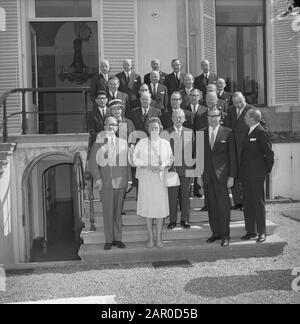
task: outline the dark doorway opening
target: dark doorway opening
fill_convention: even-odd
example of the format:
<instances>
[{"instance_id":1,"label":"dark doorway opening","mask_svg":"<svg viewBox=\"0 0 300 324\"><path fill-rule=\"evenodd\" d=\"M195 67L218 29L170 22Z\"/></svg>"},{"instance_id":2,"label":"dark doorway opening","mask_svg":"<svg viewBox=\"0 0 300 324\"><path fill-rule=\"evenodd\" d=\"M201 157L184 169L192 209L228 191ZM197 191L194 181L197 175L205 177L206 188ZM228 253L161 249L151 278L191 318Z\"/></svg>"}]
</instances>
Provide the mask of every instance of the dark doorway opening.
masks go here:
<instances>
[{"instance_id":1,"label":"dark doorway opening","mask_svg":"<svg viewBox=\"0 0 300 324\"><path fill-rule=\"evenodd\" d=\"M73 184L73 164L60 164L51 167L43 172L42 178L43 204L43 223L43 237L34 239L31 252L31 262L38 262L63 261L74 260L78 260L78 245L76 242L74 227L75 222L74 217L73 196L72 192Z\"/></svg>"}]
</instances>

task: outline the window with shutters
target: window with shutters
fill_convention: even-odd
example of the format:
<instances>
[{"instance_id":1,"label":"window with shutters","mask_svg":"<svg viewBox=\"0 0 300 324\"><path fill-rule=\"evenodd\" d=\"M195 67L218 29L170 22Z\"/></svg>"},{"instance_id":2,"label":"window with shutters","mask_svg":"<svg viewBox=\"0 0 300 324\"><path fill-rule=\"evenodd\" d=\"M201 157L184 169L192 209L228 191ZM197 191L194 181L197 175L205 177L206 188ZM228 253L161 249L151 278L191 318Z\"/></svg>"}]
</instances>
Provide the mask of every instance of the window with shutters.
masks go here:
<instances>
[{"instance_id":1,"label":"window with shutters","mask_svg":"<svg viewBox=\"0 0 300 324\"><path fill-rule=\"evenodd\" d=\"M249 1L237 0L216 0L217 47L218 75L226 80L227 84L227 90L231 92L240 91L244 93L247 99L248 103L256 105L266 105L266 96L265 47L265 2L262 0L253 0Z\"/></svg>"}]
</instances>

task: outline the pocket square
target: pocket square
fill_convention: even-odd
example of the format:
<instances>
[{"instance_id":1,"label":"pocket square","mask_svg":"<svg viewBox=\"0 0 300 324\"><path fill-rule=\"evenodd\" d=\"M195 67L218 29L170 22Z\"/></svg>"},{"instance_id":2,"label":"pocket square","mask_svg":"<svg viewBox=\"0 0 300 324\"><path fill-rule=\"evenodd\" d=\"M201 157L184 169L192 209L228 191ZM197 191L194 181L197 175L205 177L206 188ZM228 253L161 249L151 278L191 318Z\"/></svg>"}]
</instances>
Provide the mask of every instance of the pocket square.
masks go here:
<instances>
[{"instance_id":1,"label":"pocket square","mask_svg":"<svg viewBox=\"0 0 300 324\"><path fill-rule=\"evenodd\" d=\"M160 94L165 94L165 92L160 92Z\"/></svg>"},{"instance_id":2,"label":"pocket square","mask_svg":"<svg viewBox=\"0 0 300 324\"><path fill-rule=\"evenodd\" d=\"M226 141L222 141L219 143L228 143Z\"/></svg>"},{"instance_id":3,"label":"pocket square","mask_svg":"<svg viewBox=\"0 0 300 324\"><path fill-rule=\"evenodd\" d=\"M250 142L256 142L258 140L255 138L250 138Z\"/></svg>"}]
</instances>

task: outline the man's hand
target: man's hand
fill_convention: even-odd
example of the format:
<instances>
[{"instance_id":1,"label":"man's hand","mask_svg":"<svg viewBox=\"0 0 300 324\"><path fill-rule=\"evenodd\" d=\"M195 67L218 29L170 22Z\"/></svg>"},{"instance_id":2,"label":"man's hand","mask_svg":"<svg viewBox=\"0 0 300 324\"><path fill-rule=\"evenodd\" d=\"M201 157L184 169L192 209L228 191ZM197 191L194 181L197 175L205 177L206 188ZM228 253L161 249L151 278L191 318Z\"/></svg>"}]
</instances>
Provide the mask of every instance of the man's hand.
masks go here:
<instances>
[{"instance_id":1,"label":"man's hand","mask_svg":"<svg viewBox=\"0 0 300 324\"><path fill-rule=\"evenodd\" d=\"M101 180L97 180L96 183L100 192L102 191L103 185L103 181L100 179Z\"/></svg>"},{"instance_id":2,"label":"man's hand","mask_svg":"<svg viewBox=\"0 0 300 324\"><path fill-rule=\"evenodd\" d=\"M229 177L228 181L227 182L227 188L232 188L234 185L234 178L233 177Z\"/></svg>"},{"instance_id":3,"label":"man's hand","mask_svg":"<svg viewBox=\"0 0 300 324\"><path fill-rule=\"evenodd\" d=\"M201 187L203 187L203 181L202 177L198 177L197 180L198 185Z\"/></svg>"}]
</instances>

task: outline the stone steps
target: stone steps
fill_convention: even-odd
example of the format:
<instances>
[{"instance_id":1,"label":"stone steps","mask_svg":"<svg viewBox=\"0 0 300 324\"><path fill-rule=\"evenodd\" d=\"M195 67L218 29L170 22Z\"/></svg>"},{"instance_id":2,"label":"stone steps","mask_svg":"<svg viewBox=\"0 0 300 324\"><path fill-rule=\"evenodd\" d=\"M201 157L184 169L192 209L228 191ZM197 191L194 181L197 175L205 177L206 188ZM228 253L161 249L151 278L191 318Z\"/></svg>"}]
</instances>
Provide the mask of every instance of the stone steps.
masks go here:
<instances>
[{"instance_id":1,"label":"stone steps","mask_svg":"<svg viewBox=\"0 0 300 324\"><path fill-rule=\"evenodd\" d=\"M276 235L269 236L266 242L259 244L254 240L246 241L232 240L229 247L221 247L219 242L208 244L204 239L182 240L176 240L164 241L164 248L160 249L156 248L150 249L145 246L145 242L136 242L128 243L126 249L119 249L115 247L108 251L103 250L103 244L87 244L80 246L79 255L84 263L113 264L118 264L167 261L191 260L201 262L208 262L215 261L219 259L229 259L259 257L273 257L282 254L285 246L286 242Z\"/></svg>"},{"instance_id":2,"label":"stone steps","mask_svg":"<svg viewBox=\"0 0 300 324\"><path fill-rule=\"evenodd\" d=\"M165 224L163 230L162 234L163 240L174 240L197 239L206 239L211 236L211 232L209 224L207 221L205 221L192 224L190 229L184 229L178 226L172 230L167 230L167 224ZM126 243L127 242L136 242L147 241L147 231L145 225L133 225L128 226L123 226L122 233L122 241ZM105 239L104 228L100 227L95 231L87 231L83 230L81 233L81 237L85 244L100 244L105 243ZM237 221L235 222L231 222L230 226L231 230L231 237L240 239L245 234L245 230L244 221ZM267 234L272 235L276 229L277 225L267 220Z\"/></svg>"},{"instance_id":3,"label":"stone steps","mask_svg":"<svg viewBox=\"0 0 300 324\"><path fill-rule=\"evenodd\" d=\"M130 211L126 210L126 215L122 215L122 223L124 226L129 225L145 225L145 220L141 217L137 216L135 210ZM191 209L189 222L192 224L197 223L203 221L208 221L208 212L201 212L199 208ZM232 211L231 216L231 221L243 221L244 217L242 212ZM103 218L102 213L98 212L95 215L95 226L98 228L103 226ZM90 221L87 217L82 219L87 229L88 229L90 225ZM180 224L180 213L179 211L177 220L177 224ZM167 225L169 222L169 217L164 220Z\"/></svg>"}]
</instances>

